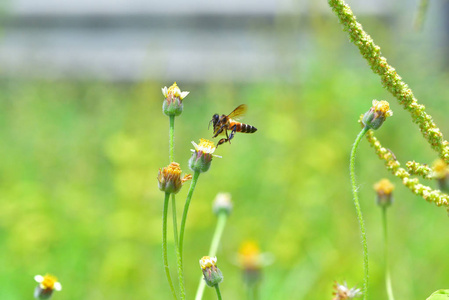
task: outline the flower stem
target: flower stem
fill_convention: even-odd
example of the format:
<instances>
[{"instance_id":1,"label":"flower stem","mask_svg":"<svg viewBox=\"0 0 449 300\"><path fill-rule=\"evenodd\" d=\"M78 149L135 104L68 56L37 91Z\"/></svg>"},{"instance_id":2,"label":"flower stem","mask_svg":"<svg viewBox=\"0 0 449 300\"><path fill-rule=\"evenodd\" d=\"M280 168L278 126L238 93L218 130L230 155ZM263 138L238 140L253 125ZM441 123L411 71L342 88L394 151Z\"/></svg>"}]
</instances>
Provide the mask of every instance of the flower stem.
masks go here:
<instances>
[{"instance_id":1,"label":"flower stem","mask_svg":"<svg viewBox=\"0 0 449 300\"><path fill-rule=\"evenodd\" d=\"M217 298L218 300L222 300L221 292L220 291L218 283L217 285L216 283L215 288L217 294Z\"/></svg>"},{"instance_id":2,"label":"flower stem","mask_svg":"<svg viewBox=\"0 0 449 300\"><path fill-rule=\"evenodd\" d=\"M388 300L394 300L394 298L392 288L391 279L389 269L388 250L388 246L387 225L387 207L383 206L385 207L382 207L382 221L383 225L384 245L384 253L385 275L385 281Z\"/></svg>"},{"instance_id":3,"label":"flower stem","mask_svg":"<svg viewBox=\"0 0 449 300\"><path fill-rule=\"evenodd\" d=\"M174 240L175 250L177 259L178 271L178 278L180 290L180 297L181 299L185 299L184 277L183 275L181 263L181 257L179 249L178 241L177 220L176 202L175 198L175 194L172 194L172 212L173 222Z\"/></svg>"},{"instance_id":4,"label":"flower stem","mask_svg":"<svg viewBox=\"0 0 449 300\"><path fill-rule=\"evenodd\" d=\"M169 201L170 193L165 192L165 195L163 213L163 227L162 225L163 234L162 232L163 238L162 243L163 257L164 269L166 274L167 280L170 286L174 299L177 299L176 293L174 287L171 277L168 263L167 248L167 218Z\"/></svg>"},{"instance_id":5,"label":"flower stem","mask_svg":"<svg viewBox=\"0 0 449 300\"><path fill-rule=\"evenodd\" d=\"M169 117L169 156L170 162L173 162L174 160L174 128L175 116L171 115Z\"/></svg>"},{"instance_id":6,"label":"flower stem","mask_svg":"<svg viewBox=\"0 0 449 300\"><path fill-rule=\"evenodd\" d=\"M355 176L355 167L354 169L355 162L355 158L356 150L362 138L366 133L368 131L368 127L365 126L358 135L356 139L352 148L350 159L350 176L351 178L354 204L356 208L357 216L359 223L362 239L363 248L364 264L363 263L364 271L364 282L363 291L364 299L367 299L368 283L369 272L368 269L368 253L366 235L362 214L358 198L356 181Z\"/></svg>"},{"instance_id":7,"label":"flower stem","mask_svg":"<svg viewBox=\"0 0 449 300\"><path fill-rule=\"evenodd\" d=\"M225 227L228 215L228 213L224 211L221 211L218 216L218 219L214 234L212 239L211 246L209 252L209 256L212 257L216 256L216 255L221 238L223 232ZM201 300L203 295L206 284L204 280L203 279L203 275L202 277L201 275L199 284L195 298L195 300Z\"/></svg>"},{"instance_id":8,"label":"flower stem","mask_svg":"<svg viewBox=\"0 0 449 300\"><path fill-rule=\"evenodd\" d=\"M191 199L200 173L201 172L195 171L191 183L186 200L184 207L183 215L182 217L180 230L179 243L179 249L181 256L181 266L182 264L183 243L185 227L187 215Z\"/></svg>"}]
</instances>

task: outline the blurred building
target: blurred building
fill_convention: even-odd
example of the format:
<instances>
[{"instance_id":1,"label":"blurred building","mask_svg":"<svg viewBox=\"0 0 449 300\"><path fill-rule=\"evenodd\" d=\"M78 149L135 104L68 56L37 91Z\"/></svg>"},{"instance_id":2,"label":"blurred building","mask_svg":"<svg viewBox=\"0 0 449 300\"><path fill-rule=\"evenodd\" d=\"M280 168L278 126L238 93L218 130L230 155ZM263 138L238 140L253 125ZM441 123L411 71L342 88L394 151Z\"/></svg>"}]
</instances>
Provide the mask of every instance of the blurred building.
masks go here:
<instances>
[{"instance_id":1,"label":"blurred building","mask_svg":"<svg viewBox=\"0 0 449 300\"><path fill-rule=\"evenodd\" d=\"M120 81L133 81L145 79L166 80L171 79L196 81L213 80L252 81L284 78L288 79L298 63L305 60L307 53L315 51L313 44L313 36L307 29L308 19L311 14L331 15L326 1L302 0L256 0L242 1L238 0L218 1L195 0L189 1L177 0L168 2L151 0L10 0L3 4L2 33L0 37L0 77L53 78L72 78ZM391 0L353 1L352 7L357 13L384 14L392 8Z\"/></svg>"}]
</instances>

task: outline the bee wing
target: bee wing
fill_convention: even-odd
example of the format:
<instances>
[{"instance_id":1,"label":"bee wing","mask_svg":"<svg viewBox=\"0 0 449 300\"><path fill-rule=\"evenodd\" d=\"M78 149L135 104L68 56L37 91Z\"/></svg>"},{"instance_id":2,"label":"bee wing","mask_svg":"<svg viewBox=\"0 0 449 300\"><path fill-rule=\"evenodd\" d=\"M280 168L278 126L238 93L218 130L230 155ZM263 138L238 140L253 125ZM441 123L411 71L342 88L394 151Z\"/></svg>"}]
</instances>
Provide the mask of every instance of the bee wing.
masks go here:
<instances>
[{"instance_id":1,"label":"bee wing","mask_svg":"<svg viewBox=\"0 0 449 300\"><path fill-rule=\"evenodd\" d=\"M247 105L243 104L241 104L231 112L228 116L228 118L233 119L237 119L243 117L247 110Z\"/></svg>"}]
</instances>

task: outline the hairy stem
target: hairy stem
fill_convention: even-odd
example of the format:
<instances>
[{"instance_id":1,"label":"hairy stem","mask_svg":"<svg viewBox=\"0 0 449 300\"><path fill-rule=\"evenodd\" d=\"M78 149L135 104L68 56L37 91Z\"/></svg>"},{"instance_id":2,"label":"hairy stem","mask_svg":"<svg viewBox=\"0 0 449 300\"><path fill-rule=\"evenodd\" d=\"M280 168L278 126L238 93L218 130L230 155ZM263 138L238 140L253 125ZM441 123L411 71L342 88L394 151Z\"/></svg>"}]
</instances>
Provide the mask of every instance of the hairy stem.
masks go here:
<instances>
[{"instance_id":1,"label":"hairy stem","mask_svg":"<svg viewBox=\"0 0 449 300\"><path fill-rule=\"evenodd\" d=\"M181 257L181 267L182 269L182 264L183 244L185 227L187 216L188 211L191 199L195 188L197 183L200 172L196 171L195 170L191 183L186 200L184 207L183 215L182 217L180 230L179 243L179 250Z\"/></svg>"},{"instance_id":2,"label":"hairy stem","mask_svg":"<svg viewBox=\"0 0 449 300\"><path fill-rule=\"evenodd\" d=\"M170 162L173 162L174 160L174 128L175 116L171 115L170 117L169 115L169 156Z\"/></svg>"},{"instance_id":3,"label":"hairy stem","mask_svg":"<svg viewBox=\"0 0 449 300\"><path fill-rule=\"evenodd\" d=\"M225 227L228 215L228 213L224 211L221 211L218 216L218 219L214 234L212 240L209 252L209 256L212 257L216 256L216 255L221 238L222 235ZM206 285L204 280L203 279L203 275L202 277L201 275L199 284L195 298L195 300L201 300L203 295L204 291Z\"/></svg>"},{"instance_id":4,"label":"hairy stem","mask_svg":"<svg viewBox=\"0 0 449 300\"><path fill-rule=\"evenodd\" d=\"M165 192L165 195L163 212L162 241L163 260L164 268L167 279L168 282L173 295L174 299L177 299L177 297L171 277L168 263L167 246L167 218L169 201L170 193Z\"/></svg>"},{"instance_id":5,"label":"hairy stem","mask_svg":"<svg viewBox=\"0 0 449 300\"><path fill-rule=\"evenodd\" d=\"M177 259L178 273L178 278L180 290L180 295L181 299L185 299L185 295L184 280L182 265L181 261L181 257L179 249L178 241L177 220L176 202L175 198L175 194L172 194L172 212L173 222L174 240L175 250Z\"/></svg>"},{"instance_id":6,"label":"hairy stem","mask_svg":"<svg viewBox=\"0 0 449 300\"><path fill-rule=\"evenodd\" d=\"M215 289L217 294L217 298L218 300L222 300L222 298L219 286L217 283L215 286Z\"/></svg>"},{"instance_id":7,"label":"hairy stem","mask_svg":"<svg viewBox=\"0 0 449 300\"><path fill-rule=\"evenodd\" d=\"M385 207L382 207L382 220L383 226L384 248L384 260L385 268L384 266L385 272L385 281L388 300L394 300L390 274L389 269L388 248L387 224L387 207L383 206Z\"/></svg>"},{"instance_id":8,"label":"hairy stem","mask_svg":"<svg viewBox=\"0 0 449 300\"><path fill-rule=\"evenodd\" d=\"M356 208L357 216L359 223L362 238L363 250L364 262L363 266L364 270L364 280L363 291L364 299L367 299L368 283L369 272L368 269L368 253L366 235L362 214L358 198L357 188L355 174L355 157L357 148L362 138L368 130L368 127L364 127L358 135L355 141L351 152L350 161L350 174L352 185L353 196L354 204Z\"/></svg>"}]
</instances>

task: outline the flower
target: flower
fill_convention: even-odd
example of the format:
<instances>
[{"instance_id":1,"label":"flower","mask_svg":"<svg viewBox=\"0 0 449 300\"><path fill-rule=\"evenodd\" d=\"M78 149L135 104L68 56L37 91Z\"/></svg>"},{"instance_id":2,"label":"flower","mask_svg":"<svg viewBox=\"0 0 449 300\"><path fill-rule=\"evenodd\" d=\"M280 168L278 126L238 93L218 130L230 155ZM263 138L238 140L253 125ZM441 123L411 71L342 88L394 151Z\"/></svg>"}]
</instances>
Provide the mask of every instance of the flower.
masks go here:
<instances>
[{"instance_id":1,"label":"flower","mask_svg":"<svg viewBox=\"0 0 449 300\"><path fill-rule=\"evenodd\" d=\"M213 205L213 212L217 215L218 215L222 212L226 213L228 215L231 213L233 205L231 199L231 194L229 193L218 193L216 197L215 198Z\"/></svg>"},{"instance_id":2,"label":"flower","mask_svg":"<svg viewBox=\"0 0 449 300\"><path fill-rule=\"evenodd\" d=\"M441 159L437 159L432 165L432 177L437 179L438 181L439 189L443 191L448 192L448 185L447 181L449 178L449 169L446 163Z\"/></svg>"},{"instance_id":3,"label":"flower","mask_svg":"<svg viewBox=\"0 0 449 300\"><path fill-rule=\"evenodd\" d=\"M382 179L374 185L374 190L376 191L377 195L377 204L381 206L388 206L392 204L393 200L392 193L394 189L394 185L387 179Z\"/></svg>"},{"instance_id":4,"label":"flower","mask_svg":"<svg viewBox=\"0 0 449 300\"><path fill-rule=\"evenodd\" d=\"M200 266L202 270L204 278L205 281L208 286L212 287L222 282L223 280L223 276L220 270L219 270L216 265L217 259L218 258L214 257L205 256L199 260Z\"/></svg>"},{"instance_id":5,"label":"flower","mask_svg":"<svg viewBox=\"0 0 449 300\"><path fill-rule=\"evenodd\" d=\"M162 88L162 92L165 98L163 105L163 113L168 116L179 116L182 112L183 108L183 104L182 100L190 93L186 91L182 92L181 91L175 82L173 85L168 88L166 86Z\"/></svg>"},{"instance_id":6,"label":"flower","mask_svg":"<svg viewBox=\"0 0 449 300\"><path fill-rule=\"evenodd\" d=\"M192 141L192 143L194 146L195 150L191 149L192 152L194 152L192 156L189 161L189 166L192 171L199 172L206 172L210 167L211 162L213 156L221 158L221 156L213 155L216 148L213 142L206 139L200 139L200 143L198 145Z\"/></svg>"},{"instance_id":7,"label":"flower","mask_svg":"<svg viewBox=\"0 0 449 300\"><path fill-rule=\"evenodd\" d=\"M158 185L160 190L163 191L176 194L181 188L184 183L193 177L190 174L186 175L181 179L181 175L182 171L179 164L175 162L171 162L171 164L161 170L159 168L158 177Z\"/></svg>"},{"instance_id":8,"label":"flower","mask_svg":"<svg viewBox=\"0 0 449 300\"><path fill-rule=\"evenodd\" d=\"M353 288L349 289L345 281L343 285L341 285L336 282L335 281L334 288L335 292L333 293L334 297L333 300L339 300L352 299L358 297L360 297L362 294L360 290L360 289Z\"/></svg>"},{"instance_id":9,"label":"flower","mask_svg":"<svg viewBox=\"0 0 449 300\"><path fill-rule=\"evenodd\" d=\"M393 115L393 113L390 109L389 104L387 101L383 100L379 101L377 100L373 100L372 102L372 106L368 112L363 116L362 121L365 126L371 129L375 130L379 128L383 123L386 119L388 117Z\"/></svg>"},{"instance_id":10,"label":"flower","mask_svg":"<svg viewBox=\"0 0 449 300\"><path fill-rule=\"evenodd\" d=\"M249 240L242 243L238 252L237 258L239 264L243 271L243 280L248 286L252 286L256 284L261 280L262 274L262 268L272 263L274 259L270 253L261 253L260 249L257 243L254 241Z\"/></svg>"},{"instance_id":11,"label":"flower","mask_svg":"<svg viewBox=\"0 0 449 300\"><path fill-rule=\"evenodd\" d=\"M52 276L53 275L46 274L45 276L39 275L34 276L35 281L39 283L34 292L34 297L37 299L49 299L51 296L54 290L59 291L63 290L62 289L62 285L58 282L56 277Z\"/></svg>"}]
</instances>

